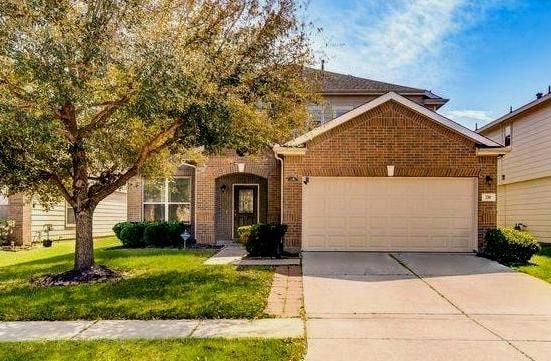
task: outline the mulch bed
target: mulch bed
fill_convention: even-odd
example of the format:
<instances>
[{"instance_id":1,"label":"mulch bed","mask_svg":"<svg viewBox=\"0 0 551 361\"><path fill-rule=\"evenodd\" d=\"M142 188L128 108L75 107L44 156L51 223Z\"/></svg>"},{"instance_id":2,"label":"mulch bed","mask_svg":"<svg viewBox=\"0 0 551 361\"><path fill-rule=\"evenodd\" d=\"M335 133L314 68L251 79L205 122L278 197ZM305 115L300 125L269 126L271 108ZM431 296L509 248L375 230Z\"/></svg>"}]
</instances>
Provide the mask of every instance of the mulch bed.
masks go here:
<instances>
[{"instance_id":1,"label":"mulch bed","mask_svg":"<svg viewBox=\"0 0 551 361\"><path fill-rule=\"evenodd\" d=\"M32 280L33 283L40 286L62 286L89 283L105 282L111 280L122 278L122 274L116 271L110 269L102 265L94 265L89 269L82 271L72 270L58 274L49 274Z\"/></svg>"}]
</instances>

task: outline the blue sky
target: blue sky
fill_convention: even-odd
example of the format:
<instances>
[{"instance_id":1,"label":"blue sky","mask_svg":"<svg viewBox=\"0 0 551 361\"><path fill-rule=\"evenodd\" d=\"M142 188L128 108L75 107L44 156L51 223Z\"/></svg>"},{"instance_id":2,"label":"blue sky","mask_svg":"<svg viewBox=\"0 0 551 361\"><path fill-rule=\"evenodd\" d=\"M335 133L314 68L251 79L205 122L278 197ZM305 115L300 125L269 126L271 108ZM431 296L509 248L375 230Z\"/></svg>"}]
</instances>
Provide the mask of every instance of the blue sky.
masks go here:
<instances>
[{"instance_id":1,"label":"blue sky","mask_svg":"<svg viewBox=\"0 0 551 361\"><path fill-rule=\"evenodd\" d=\"M478 122L479 127L508 112L509 106L516 108L534 99L538 91L547 92L547 88L551 83L551 0L350 0L310 0L307 18L317 27L323 28L322 32L314 37L314 45L317 52L316 58L327 58L325 69L379 80L428 89L451 100L439 112L471 128Z\"/></svg>"}]
</instances>

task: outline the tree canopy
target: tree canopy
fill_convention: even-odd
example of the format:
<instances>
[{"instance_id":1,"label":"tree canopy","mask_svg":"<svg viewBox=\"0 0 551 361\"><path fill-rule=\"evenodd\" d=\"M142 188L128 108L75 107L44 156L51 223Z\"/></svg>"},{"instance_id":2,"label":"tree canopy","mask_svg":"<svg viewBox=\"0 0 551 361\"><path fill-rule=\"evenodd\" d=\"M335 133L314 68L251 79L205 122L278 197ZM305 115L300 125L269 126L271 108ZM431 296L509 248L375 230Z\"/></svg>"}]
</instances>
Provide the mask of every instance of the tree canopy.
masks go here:
<instances>
[{"instance_id":1,"label":"tree canopy","mask_svg":"<svg viewBox=\"0 0 551 361\"><path fill-rule=\"evenodd\" d=\"M252 153L275 141L282 141L306 126L307 105L313 98L313 84L303 77L303 68L310 60L310 50L305 26L299 16L300 5L292 0L5 0L0 9L0 181L11 193L20 192L33 193L44 204L55 202L63 196L77 214L82 211L93 211L96 204L136 175L150 176L169 173L177 163L194 151L212 152L222 148L244 149Z\"/></svg>"}]
</instances>

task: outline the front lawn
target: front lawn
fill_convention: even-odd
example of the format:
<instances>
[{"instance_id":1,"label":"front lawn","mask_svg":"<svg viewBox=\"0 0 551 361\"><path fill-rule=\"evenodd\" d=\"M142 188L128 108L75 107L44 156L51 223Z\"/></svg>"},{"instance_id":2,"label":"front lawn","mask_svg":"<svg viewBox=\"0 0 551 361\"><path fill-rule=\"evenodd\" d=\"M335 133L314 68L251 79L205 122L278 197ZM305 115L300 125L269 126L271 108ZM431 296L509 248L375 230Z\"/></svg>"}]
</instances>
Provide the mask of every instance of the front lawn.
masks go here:
<instances>
[{"instance_id":1,"label":"front lawn","mask_svg":"<svg viewBox=\"0 0 551 361\"><path fill-rule=\"evenodd\" d=\"M544 280L551 283L551 246L544 246L539 254L533 256L530 260L528 265L516 267L519 271L526 273Z\"/></svg>"},{"instance_id":2,"label":"front lawn","mask_svg":"<svg viewBox=\"0 0 551 361\"><path fill-rule=\"evenodd\" d=\"M272 278L272 271L265 269L247 269L238 271L235 266L203 266L204 261L213 251L184 251L172 249L122 249L118 240L114 237L96 240L96 262L123 272L125 279L104 283L69 286L39 287L31 284L30 279L38 275L66 271L72 267L74 242L61 242L48 249L42 248L17 252L0 252L0 320L64 320L87 319L171 319L202 318L262 318Z\"/></svg>"},{"instance_id":3,"label":"front lawn","mask_svg":"<svg viewBox=\"0 0 551 361\"><path fill-rule=\"evenodd\" d=\"M229 360L252 361L297 361L302 360L305 346L303 340L249 339L189 339L147 341L143 340L129 341L63 341L0 343L0 360L11 361L71 361L75 360L84 361L109 361L122 360L126 361L157 360L169 361L184 360L201 360L216 361Z\"/></svg>"}]
</instances>

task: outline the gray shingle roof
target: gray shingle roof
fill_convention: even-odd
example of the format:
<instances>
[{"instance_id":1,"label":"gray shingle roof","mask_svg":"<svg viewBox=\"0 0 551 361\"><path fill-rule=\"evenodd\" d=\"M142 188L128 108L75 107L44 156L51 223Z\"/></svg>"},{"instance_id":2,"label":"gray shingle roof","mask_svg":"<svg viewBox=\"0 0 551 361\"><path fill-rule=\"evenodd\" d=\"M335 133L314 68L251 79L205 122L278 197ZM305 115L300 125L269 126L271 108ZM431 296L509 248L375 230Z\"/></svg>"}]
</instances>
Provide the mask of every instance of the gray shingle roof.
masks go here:
<instances>
[{"instance_id":1,"label":"gray shingle roof","mask_svg":"<svg viewBox=\"0 0 551 361\"><path fill-rule=\"evenodd\" d=\"M409 87L395 84L387 83L359 77L322 70L307 68L306 70L308 75L316 77L321 82L322 88L324 93L386 93L392 91L399 93L412 93L425 94L430 98L429 94L433 94L423 89Z\"/></svg>"}]
</instances>

